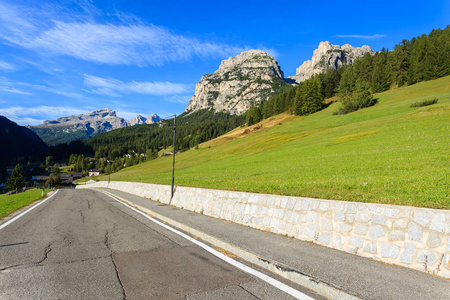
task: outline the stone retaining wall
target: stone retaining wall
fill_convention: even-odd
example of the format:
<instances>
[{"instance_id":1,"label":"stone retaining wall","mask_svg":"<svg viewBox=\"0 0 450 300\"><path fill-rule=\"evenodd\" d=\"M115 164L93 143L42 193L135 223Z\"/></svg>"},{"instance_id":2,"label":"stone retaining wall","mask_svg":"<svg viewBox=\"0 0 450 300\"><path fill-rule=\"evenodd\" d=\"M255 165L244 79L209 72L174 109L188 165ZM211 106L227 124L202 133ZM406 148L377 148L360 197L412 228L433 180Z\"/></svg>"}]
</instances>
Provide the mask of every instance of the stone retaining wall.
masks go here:
<instances>
[{"instance_id":1,"label":"stone retaining wall","mask_svg":"<svg viewBox=\"0 0 450 300\"><path fill-rule=\"evenodd\" d=\"M450 278L450 211L401 206L315 199L206 189L182 187L176 187L172 205L207 215L231 221L255 228L289 236L367 257L431 273L446 278ZM107 187L165 203L170 202L171 186L128 182L104 182L98 182L93 184L81 185L76 188L90 188Z\"/></svg>"}]
</instances>

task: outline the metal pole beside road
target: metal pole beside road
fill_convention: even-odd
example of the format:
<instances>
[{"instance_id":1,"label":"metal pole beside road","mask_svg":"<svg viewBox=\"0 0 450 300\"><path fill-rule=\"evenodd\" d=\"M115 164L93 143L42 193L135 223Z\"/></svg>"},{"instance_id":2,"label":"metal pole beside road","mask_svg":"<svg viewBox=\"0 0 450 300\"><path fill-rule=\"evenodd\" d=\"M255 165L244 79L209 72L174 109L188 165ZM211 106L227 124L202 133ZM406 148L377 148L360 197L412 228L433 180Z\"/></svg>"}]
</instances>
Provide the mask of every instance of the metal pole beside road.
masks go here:
<instances>
[{"instance_id":1,"label":"metal pole beside road","mask_svg":"<svg viewBox=\"0 0 450 300\"><path fill-rule=\"evenodd\" d=\"M169 206L170 205L173 198L174 192L174 177L175 159L175 152L176 134L176 115L174 115L174 120L173 137L173 159L172 172L172 176L171 193L171 197L169 202Z\"/></svg>"}]
</instances>

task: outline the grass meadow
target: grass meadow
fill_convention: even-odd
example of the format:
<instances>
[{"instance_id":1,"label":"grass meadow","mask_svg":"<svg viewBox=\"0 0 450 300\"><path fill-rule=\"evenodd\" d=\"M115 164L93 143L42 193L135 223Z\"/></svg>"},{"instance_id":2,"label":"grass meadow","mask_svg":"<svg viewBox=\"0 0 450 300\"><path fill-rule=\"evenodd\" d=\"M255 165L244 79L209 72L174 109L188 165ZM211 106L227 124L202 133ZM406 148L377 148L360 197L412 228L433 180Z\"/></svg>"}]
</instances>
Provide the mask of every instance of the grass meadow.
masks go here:
<instances>
[{"instance_id":1,"label":"grass meadow","mask_svg":"<svg viewBox=\"0 0 450 300\"><path fill-rule=\"evenodd\" d=\"M345 115L333 115L341 103L333 103L323 111L304 117L293 116L285 114L279 115L247 128L238 128L226 135L201 145L199 149L186 151L176 156L175 185L186 186L341 200L380 203L450 209L449 190L450 110L450 76L373 95L378 99L377 105ZM164 157L128 168L111 175L111 180L132 181L165 184L171 184L172 157ZM410 104L435 98L440 99L436 105L410 108ZM108 180L106 175L99 180Z\"/></svg>"},{"instance_id":2,"label":"grass meadow","mask_svg":"<svg viewBox=\"0 0 450 300\"><path fill-rule=\"evenodd\" d=\"M29 190L25 192L17 194L7 196L3 195L0 196L0 218L4 217L17 210L33 202L42 198L42 189L32 189L34 190ZM44 192L46 193L49 191L47 190Z\"/></svg>"}]
</instances>

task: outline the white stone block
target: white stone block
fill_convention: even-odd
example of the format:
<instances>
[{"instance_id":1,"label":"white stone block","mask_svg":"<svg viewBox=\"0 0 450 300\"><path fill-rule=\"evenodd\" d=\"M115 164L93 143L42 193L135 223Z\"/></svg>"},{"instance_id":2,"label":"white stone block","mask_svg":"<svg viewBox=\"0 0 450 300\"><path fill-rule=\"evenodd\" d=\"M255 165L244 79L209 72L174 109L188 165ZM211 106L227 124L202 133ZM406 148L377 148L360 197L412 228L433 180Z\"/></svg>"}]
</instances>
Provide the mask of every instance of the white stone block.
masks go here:
<instances>
[{"instance_id":1,"label":"white stone block","mask_svg":"<svg viewBox=\"0 0 450 300\"><path fill-rule=\"evenodd\" d=\"M385 208L384 212L383 213L384 216L388 217L393 218L398 214L400 210L395 208Z\"/></svg>"},{"instance_id":2,"label":"white stone block","mask_svg":"<svg viewBox=\"0 0 450 300\"><path fill-rule=\"evenodd\" d=\"M373 212L380 213L384 212L383 211L383 208L376 205L368 205L368 209Z\"/></svg>"},{"instance_id":3,"label":"white stone block","mask_svg":"<svg viewBox=\"0 0 450 300\"><path fill-rule=\"evenodd\" d=\"M441 213L437 213L433 218L430 225L430 229L433 230L443 233L444 233L445 229L445 214Z\"/></svg>"},{"instance_id":4,"label":"white stone block","mask_svg":"<svg viewBox=\"0 0 450 300\"><path fill-rule=\"evenodd\" d=\"M385 217L381 215L376 214L372 217L372 221L371 222L376 224L385 225L386 219Z\"/></svg>"},{"instance_id":5,"label":"white stone block","mask_svg":"<svg viewBox=\"0 0 450 300\"><path fill-rule=\"evenodd\" d=\"M339 224L334 224L334 227L337 232L344 234L346 234L351 231L353 227L351 225L343 223L337 223Z\"/></svg>"},{"instance_id":6,"label":"white stone block","mask_svg":"<svg viewBox=\"0 0 450 300\"><path fill-rule=\"evenodd\" d=\"M409 242L405 243L405 247L403 252L401 256L401 261L402 263L411 264L413 261L414 256L416 247L413 243L407 243Z\"/></svg>"},{"instance_id":7,"label":"white stone block","mask_svg":"<svg viewBox=\"0 0 450 300\"><path fill-rule=\"evenodd\" d=\"M315 210L317 209L319 205L319 201L315 200L312 200L311 202L310 209Z\"/></svg>"},{"instance_id":8,"label":"white stone block","mask_svg":"<svg viewBox=\"0 0 450 300\"><path fill-rule=\"evenodd\" d=\"M265 216L269 215L268 214L268 210L269 211L268 207L262 207L262 211L261 214Z\"/></svg>"},{"instance_id":9,"label":"white stone block","mask_svg":"<svg viewBox=\"0 0 450 300\"><path fill-rule=\"evenodd\" d=\"M349 214L355 214L357 211L357 207L355 203L348 203L347 205L346 212L344 213Z\"/></svg>"},{"instance_id":10,"label":"white stone block","mask_svg":"<svg viewBox=\"0 0 450 300\"><path fill-rule=\"evenodd\" d=\"M293 227L294 227L292 223L287 223L285 229L285 230L287 233L291 233L293 229Z\"/></svg>"},{"instance_id":11,"label":"white stone block","mask_svg":"<svg viewBox=\"0 0 450 300\"><path fill-rule=\"evenodd\" d=\"M443 245L443 243L438 235L439 234L433 231L429 233L428 238L426 243L428 247L433 248Z\"/></svg>"},{"instance_id":12,"label":"white stone block","mask_svg":"<svg viewBox=\"0 0 450 300\"><path fill-rule=\"evenodd\" d=\"M334 220L337 221L345 221L345 214L341 212L338 212L334 214Z\"/></svg>"},{"instance_id":13,"label":"white stone block","mask_svg":"<svg viewBox=\"0 0 450 300\"><path fill-rule=\"evenodd\" d=\"M273 207L275 204L275 197L273 196L269 196L269 198L267 200L267 204L269 207Z\"/></svg>"},{"instance_id":14,"label":"white stone block","mask_svg":"<svg viewBox=\"0 0 450 300\"><path fill-rule=\"evenodd\" d=\"M286 224L286 222L282 220L281 219L278 223L278 227L276 228L278 228L280 232L285 230Z\"/></svg>"},{"instance_id":15,"label":"white stone block","mask_svg":"<svg viewBox=\"0 0 450 300\"><path fill-rule=\"evenodd\" d=\"M357 207L358 210L361 211L366 210L367 206L364 204L358 204Z\"/></svg>"},{"instance_id":16,"label":"white stone block","mask_svg":"<svg viewBox=\"0 0 450 300\"><path fill-rule=\"evenodd\" d=\"M329 245L330 242L333 235L329 232L325 232L327 233L319 233L319 235L317 241L318 242L325 245Z\"/></svg>"},{"instance_id":17,"label":"white stone block","mask_svg":"<svg viewBox=\"0 0 450 300\"><path fill-rule=\"evenodd\" d=\"M366 235L368 230L368 228L366 224L362 223L356 223L354 229L354 233L357 234L362 235Z\"/></svg>"},{"instance_id":18,"label":"white stone block","mask_svg":"<svg viewBox=\"0 0 450 300\"><path fill-rule=\"evenodd\" d=\"M353 223L355 219L354 215L350 215L346 214L346 219L345 217L346 222L351 223Z\"/></svg>"},{"instance_id":19,"label":"white stone block","mask_svg":"<svg viewBox=\"0 0 450 300\"><path fill-rule=\"evenodd\" d=\"M374 225L376 226L371 226L369 230L369 236L374 239L375 239L384 235L385 235L385 231L382 226L378 225Z\"/></svg>"},{"instance_id":20,"label":"white stone block","mask_svg":"<svg viewBox=\"0 0 450 300\"><path fill-rule=\"evenodd\" d=\"M414 215L414 221L423 227L426 227L430 221L431 219L431 215L427 213L421 213L415 212Z\"/></svg>"},{"instance_id":21,"label":"white stone block","mask_svg":"<svg viewBox=\"0 0 450 300\"><path fill-rule=\"evenodd\" d=\"M301 210L306 211L307 211L309 207L310 201L309 199L304 199L302 205Z\"/></svg>"},{"instance_id":22,"label":"white stone block","mask_svg":"<svg viewBox=\"0 0 450 300\"><path fill-rule=\"evenodd\" d=\"M321 219L320 222L320 229L323 231L331 231L333 227L333 225L331 221L325 219Z\"/></svg>"},{"instance_id":23,"label":"white stone block","mask_svg":"<svg viewBox=\"0 0 450 300\"><path fill-rule=\"evenodd\" d=\"M415 222L410 222L408 228L408 240L419 241L419 243L422 239L422 228L414 223Z\"/></svg>"},{"instance_id":24,"label":"white stone block","mask_svg":"<svg viewBox=\"0 0 450 300\"><path fill-rule=\"evenodd\" d=\"M426 258L428 268L434 265L435 261L436 263L437 256L435 252L430 250L426 250L420 249L422 250L418 250L417 255L417 262L421 264L424 264L425 262L425 256Z\"/></svg>"},{"instance_id":25,"label":"white stone block","mask_svg":"<svg viewBox=\"0 0 450 300\"><path fill-rule=\"evenodd\" d=\"M339 249L342 247L343 243L343 237L340 235L336 235L335 238L333 245L334 248Z\"/></svg>"},{"instance_id":26,"label":"white stone block","mask_svg":"<svg viewBox=\"0 0 450 300\"><path fill-rule=\"evenodd\" d=\"M351 242L349 243L355 247L361 248L363 245L363 239L361 237L355 236L350 236L349 242Z\"/></svg>"},{"instance_id":27,"label":"white stone block","mask_svg":"<svg viewBox=\"0 0 450 300\"><path fill-rule=\"evenodd\" d=\"M368 222L371 218L371 214L369 212L365 211L358 211L355 216L356 220L362 222Z\"/></svg>"},{"instance_id":28,"label":"white stone block","mask_svg":"<svg viewBox=\"0 0 450 300\"><path fill-rule=\"evenodd\" d=\"M284 219L287 221L291 221L292 213L290 210L287 210L285 213Z\"/></svg>"},{"instance_id":29,"label":"white stone block","mask_svg":"<svg viewBox=\"0 0 450 300\"><path fill-rule=\"evenodd\" d=\"M313 239L315 239L316 233L318 228L318 224L307 224L304 231L305 235L312 238Z\"/></svg>"},{"instance_id":30,"label":"white stone block","mask_svg":"<svg viewBox=\"0 0 450 300\"><path fill-rule=\"evenodd\" d=\"M265 226L269 226L271 222L271 218L267 217L264 217L264 224Z\"/></svg>"},{"instance_id":31,"label":"white stone block","mask_svg":"<svg viewBox=\"0 0 450 300\"><path fill-rule=\"evenodd\" d=\"M276 209L274 214L274 218L275 217L279 219L282 219L284 216L284 210L282 209Z\"/></svg>"},{"instance_id":32,"label":"white stone block","mask_svg":"<svg viewBox=\"0 0 450 300\"><path fill-rule=\"evenodd\" d=\"M294 198L290 198L288 201L288 203L287 207L289 210L293 210L296 203L296 199Z\"/></svg>"},{"instance_id":33,"label":"white stone block","mask_svg":"<svg viewBox=\"0 0 450 300\"><path fill-rule=\"evenodd\" d=\"M304 230L304 226L302 225L296 225L295 227L294 225L294 230L296 237L298 237L303 234Z\"/></svg>"},{"instance_id":34,"label":"white stone block","mask_svg":"<svg viewBox=\"0 0 450 300\"><path fill-rule=\"evenodd\" d=\"M306 219L308 222L312 222L314 219L314 211L308 211L306 214Z\"/></svg>"},{"instance_id":35,"label":"white stone block","mask_svg":"<svg viewBox=\"0 0 450 300\"><path fill-rule=\"evenodd\" d=\"M396 245L389 243L384 243L382 244L381 245L381 256L385 258L392 258L394 259L398 257L399 256L400 248Z\"/></svg>"},{"instance_id":36,"label":"white stone block","mask_svg":"<svg viewBox=\"0 0 450 300\"><path fill-rule=\"evenodd\" d=\"M287 204L288 200L287 198L282 198L281 201L281 207L283 208L287 208Z\"/></svg>"},{"instance_id":37,"label":"white stone block","mask_svg":"<svg viewBox=\"0 0 450 300\"><path fill-rule=\"evenodd\" d=\"M369 253L373 254L377 254L377 246L376 242L368 242L364 247L363 251Z\"/></svg>"},{"instance_id":38,"label":"white stone block","mask_svg":"<svg viewBox=\"0 0 450 300\"><path fill-rule=\"evenodd\" d=\"M301 198L300 200L299 198L296 202L295 207L294 205L294 210L299 211L301 210L302 202Z\"/></svg>"},{"instance_id":39,"label":"white stone block","mask_svg":"<svg viewBox=\"0 0 450 300\"><path fill-rule=\"evenodd\" d=\"M327 210L329 207L329 202L326 202L322 201L321 203L320 201L319 210Z\"/></svg>"}]
</instances>

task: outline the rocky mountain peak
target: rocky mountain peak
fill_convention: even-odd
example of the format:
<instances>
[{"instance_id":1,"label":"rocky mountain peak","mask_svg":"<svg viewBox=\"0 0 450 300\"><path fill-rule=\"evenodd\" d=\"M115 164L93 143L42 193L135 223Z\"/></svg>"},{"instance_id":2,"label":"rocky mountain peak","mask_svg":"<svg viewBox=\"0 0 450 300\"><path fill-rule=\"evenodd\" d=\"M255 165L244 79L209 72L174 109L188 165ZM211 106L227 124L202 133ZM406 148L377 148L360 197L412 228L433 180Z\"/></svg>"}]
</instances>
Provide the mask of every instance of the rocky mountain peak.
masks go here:
<instances>
[{"instance_id":1,"label":"rocky mountain peak","mask_svg":"<svg viewBox=\"0 0 450 300\"><path fill-rule=\"evenodd\" d=\"M327 41L323 42L320 42L318 48L314 50L312 59L304 62L300 67L296 69L296 75L288 77L289 79L294 80L298 83L304 81L312 76L323 72L330 68L336 69L342 65L351 64L360 56L364 55L366 53L370 53L372 56L375 53L369 46L365 45L361 47L353 47L348 44L342 46L334 45Z\"/></svg>"},{"instance_id":2,"label":"rocky mountain peak","mask_svg":"<svg viewBox=\"0 0 450 300\"><path fill-rule=\"evenodd\" d=\"M145 124L152 124L160 121L161 120L159 116L155 113L151 115L150 115L146 118L138 114L136 117L128 122L128 125L131 126Z\"/></svg>"},{"instance_id":3,"label":"rocky mountain peak","mask_svg":"<svg viewBox=\"0 0 450 300\"><path fill-rule=\"evenodd\" d=\"M242 114L253 105L258 104L266 100L276 91L276 87L284 84L284 75L275 59L264 51L258 50L249 50L221 62L220 68L212 74L208 74L203 76L196 86L194 94L186 109L186 112L191 112L203 109L212 109L217 112L225 111L234 114Z\"/></svg>"},{"instance_id":4,"label":"rocky mountain peak","mask_svg":"<svg viewBox=\"0 0 450 300\"><path fill-rule=\"evenodd\" d=\"M146 124L146 118L138 114L136 117L128 122L130 126L145 124Z\"/></svg>"}]
</instances>

